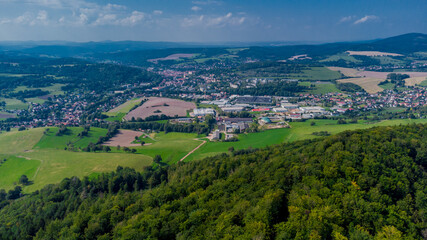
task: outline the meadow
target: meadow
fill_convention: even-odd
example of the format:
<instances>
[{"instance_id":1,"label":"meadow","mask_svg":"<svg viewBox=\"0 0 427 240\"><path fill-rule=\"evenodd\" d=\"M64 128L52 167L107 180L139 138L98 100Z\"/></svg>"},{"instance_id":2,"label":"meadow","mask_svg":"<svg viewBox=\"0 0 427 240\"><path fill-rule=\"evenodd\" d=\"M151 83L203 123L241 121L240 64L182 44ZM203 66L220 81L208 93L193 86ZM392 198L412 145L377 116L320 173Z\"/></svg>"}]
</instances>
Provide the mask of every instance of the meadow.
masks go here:
<instances>
[{"instance_id":1,"label":"meadow","mask_svg":"<svg viewBox=\"0 0 427 240\"><path fill-rule=\"evenodd\" d=\"M55 136L59 129L60 128L54 127L53 128L49 128L49 130L34 147L34 149L64 149L70 142L75 146L73 147L82 148L87 147L89 143L96 143L100 136L105 136L107 132L107 129L98 128L92 127L91 128L87 136L82 138L77 135L83 131L83 127L68 127L67 133L60 136Z\"/></svg>"},{"instance_id":2,"label":"meadow","mask_svg":"<svg viewBox=\"0 0 427 240\"><path fill-rule=\"evenodd\" d=\"M288 76L289 78L293 78L301 80L314 81L323 81L339 79L342 77L340 73L336 71L333 71L325 67L311 67L313 68L303 70L302 73L293 74L289 74Z\"/></svg>"},{"instance_id":3,"label":"meadow","mask_svg":"<svg viewBox=\"0 0 427 240\"><path fill-rule=\"evenodd\" d=\"M314 88L307 91L308 92L314 94L324 94L334 92L341 92L336 86L335 84L331 83L323 83L325 82L320 83L303 81L304 82L298 82L298 84L302 86L306 86L310 87L312 84L316 86Z\"/></svg>"}]
</instances>

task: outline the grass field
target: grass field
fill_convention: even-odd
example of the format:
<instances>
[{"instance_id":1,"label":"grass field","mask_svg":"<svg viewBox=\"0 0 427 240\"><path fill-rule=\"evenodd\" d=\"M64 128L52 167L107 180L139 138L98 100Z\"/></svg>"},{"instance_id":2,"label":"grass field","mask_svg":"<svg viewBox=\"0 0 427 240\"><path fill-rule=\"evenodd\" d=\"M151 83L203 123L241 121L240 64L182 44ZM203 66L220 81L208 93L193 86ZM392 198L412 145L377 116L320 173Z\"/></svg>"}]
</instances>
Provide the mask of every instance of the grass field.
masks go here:
<instances>
[{"instance_id":1,"label":"grass field","mask_svg":"<svg viewBox=\"0 0 427 240\"><path fill-rule=\"evenodd\" d=\"M108 172L115 170L119 165L125 167L132 167L139 171L143 171L143 167L150 165L152 161L151 157L146 156L139 154L109 153L96 153L74 152L52 149L43 149L30 152L23 153L19 156L34 160L39 160L40 166L35 177L30 179L34 181L34 184L23 189L27 192L30 192L39 189L47 184L60 182L63 178L75 176L82 177L90 175L91 173Z\"/></svg>"},{"instance_id":2,"label":"grass field","mask_svg":"<svg viewBox=\"0 0 427 240\"><path fill-rule=\"evenodd\" d=\"M315 88L307 91L313 94L324 94L334 92L341 92L336 86L335 84L331 83L323 83L305 82L299 82L298 84L302 86L311 86L313 83L315 86Z\"/></svg>"},{"instance_id":3,"label":"grass field","mask_svg":"<svg viewBox=\"0 0 427 240\"><path fill-rule=\"evenodd\" d=\"M380 64L384 65L391 64L395 65L404 64L404 61L403 61L396 59L393 58L388 56L374 56L376 57L371 57L380 61Z\"/></svg>"},{"instance_id":4,"label":"grass field","mask_svg":"<svg viewBox=\"0 0 427 240\"><path fill-rule=\"evenodd\" d=\"M414 123L427 123L427 119L418 119L414 120L406 119L401 120L387 120L375 123L369 124L362 121L356 124L337 124L336 120L311 120L304 122L290 122L291 128L275 129L257 133L241 134L238 142L209 142L196 151L184 161L189 161L215 155L219 153L227 152L229 147L233 147L236 149L244 149L249 147L258 148L274 144L277 144L285 142L290 142L299 140L316 138L318 137L312 134L314 132L327 131L333 134L348 130L363 129L379 126L385 126ZM309 124L313 121L316 123L313 127Z\"/></svg>"},{"instance_id":5,"label":"grass field","mask_svg":"<svg viewBox=\"0 0 427 240\"><path fill-rule=\"evenodd\" d=\"M52 95L61 95L65 93L61 90L61 87L66 85L63 84L54 84L52 85L47 87L35 88L29 88L25 86L20 86L15 89L14 88L14 92L24 91L27 90L31 90L40 89L44 91L49 91L49 94Z\"/></svg>"},{"instance_id":6,"label":"grass field","mask_svg":"<svg viewBox=\"0 0 427 240\"><path fill-rule=\"evenodd\" d=\"M427 80L422 81L419 85L419 86L426 87L427 87Z\"/></svg>"},{"instance_id":7,"label":"grass field","mask_svg":"<svg viewBox=\"0 0 427 240\"><path fill-rule=\"evenodd\" d=\"M377 85L380 87L384 89L385 90L390 90L394 88L395 86L395 84L391 83L385 83L387 84Z\"/></svg>"},{"instance_id":8,"label":"grass field","mask_svg":"<svg viewBox=\"0 0 427 240\"><path fill-rule=\"evenodd\" d=\"M301 80L305 80L314 81L318 80L320 81L333 80L341 78L341 74L339 72L333 71L325 67L312 67L312 68L305 70L303 70L303 73L291 74L289 74L289 77Z\"/></svg>"},{"instance_id":9,"label":"grass field","mask_svg":"<svg viewBox=\"0 0 427 240\"><path fill-rule=\"evenodd\" d=\"M27 151L32 150L33 146L38 143L41 138L42 138L44 129L42 128L33 129L22 131L18 131L4 132L0 134L0 154L7 154L5 155L20 153Z\"/></svg>"},{"instance_id":10,"label":"grass field","mask_svg":"<svg viewBox=\"0 0 427 240\"><path fill-rule=\"evenodd\" d=\"M359 63L363 61L359 60L352 56L345 53L339 53L341 54L332 55L327 58L319 61L322 62L326 62L337 61L341 60L341 59L346 61L347 62Z\"/></svg>"},{"instance_id":11,"label":"grass field","mask_svg":"<svg viewBox=\"0 0 427 240\"><path fill-rule=\"evenodd\" d=\"M5 109L8 110L20 110L27 109L29 105L27 104L29 103L25 103L20 100L13 98L0 98L0 102L2 101L6 102L6 106Z\"/></svg>"},{"instance_id":12,"label":"grass field","mask_svg":"<svg viewBox=\"0 0 427 240\"><path fill-rule=\"evenodd\" d=\"M69 177L76 176L81 177L96 173L113 171L118 166L126 166L141 170L152 163L152 157L140 154L110 153L98 153L74 152L62 150L66 146L68 142L73 141L76 147L85 147L91 142L96 142L99 136L106 134L107 130L98 128L91 128L88 137L81 139L76 135L84 129L76 127L71 129L70 134L61 136L54 136L59 128L51 128L48 134L44 135L45 128L38 128L29 130L0 133L0 160L5 158L8 160L0 166L0 188L8 189L13 188L14 182L18 181L20 176L24 174L35 183L25 187L24 191L29 192L39 189L47 184L60 182L64 177Z\"/></svg>"},{"instance_id":13,"label":"grass field","mask_svg":"<svg viewBox=\"0 0 427 240\"><path fill-rule=\"evenodd\" d=\"M160 155L165 163L171 164L177 162L189 152L198 146L202 142L194 139L201 137L196 134L190 133L172 133L164 134L164 132L151 135L156 141L151 144L146 146L136 147L138 153L152 157L156 155ZM150 142L148 139L146 142Z\"/></svg>"},{"instance_id":14,"label":"grass field","mask_svg":"<svg viewBox=\"0 0 427 240\"><path fill-rule=\"evenodd\" d=\"M45 148L53 149L51 148L58 149L64 149L68 143L72 143L75 147L79 147L83 148L87 146L90 142L95 143L97 142L100 136L105 136L107 132L107 129L97 128L91 127L90 132L89 130L88 136L81 138L77 136L80 132L84 131L82 127L68 127L69 131L65 134L61 136L55 136L59 129L56 127L50 128L49 132L43 136L39 142L34 146L34 149L47 149Z\"/></svg>"},{"instance_id":15,"label":"grass field","mask_svg":"<svg viewBox=\"0 0 427 240\"><path fill-rule=\"evenodd\" d=\"M38 168L41 162L37 160L28 160L24 158L20 158L13 156L11 157L1 157L0 156L1 160L6 159L8 160L0 165L0 189L5 189L7 190L13 188L14 184L17 183L22 175L26 175L29 179L33 179Z\"/></svg>"}]
</instances>

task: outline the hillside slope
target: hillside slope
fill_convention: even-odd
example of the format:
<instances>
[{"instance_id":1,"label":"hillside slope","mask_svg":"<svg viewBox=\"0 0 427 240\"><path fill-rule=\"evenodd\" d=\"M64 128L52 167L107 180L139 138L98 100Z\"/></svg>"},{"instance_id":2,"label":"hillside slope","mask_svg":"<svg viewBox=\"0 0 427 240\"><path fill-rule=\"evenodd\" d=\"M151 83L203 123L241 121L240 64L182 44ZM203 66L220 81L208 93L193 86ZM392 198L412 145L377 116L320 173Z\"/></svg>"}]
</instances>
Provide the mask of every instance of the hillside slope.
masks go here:
<instances>
[{"instance_id":1,"label":"hillside slope","mask_svg":"<svg viewBox=\"0 0 427 240\"><path fill-rule=\"evenodd\" d=\"M427 235L427 172L427 125L416 125L374 128L368 130L348 131L328 138L279 145L260 150L244 150L198 161L155 169L149 168L141 174L127 168L119 168L116 172L93 179L64 179L60 184L47 186L43 190L16 200L2 200L6 197L1 194L0 239L215 239L421 239Z\"/></svg>"}]
</instances>

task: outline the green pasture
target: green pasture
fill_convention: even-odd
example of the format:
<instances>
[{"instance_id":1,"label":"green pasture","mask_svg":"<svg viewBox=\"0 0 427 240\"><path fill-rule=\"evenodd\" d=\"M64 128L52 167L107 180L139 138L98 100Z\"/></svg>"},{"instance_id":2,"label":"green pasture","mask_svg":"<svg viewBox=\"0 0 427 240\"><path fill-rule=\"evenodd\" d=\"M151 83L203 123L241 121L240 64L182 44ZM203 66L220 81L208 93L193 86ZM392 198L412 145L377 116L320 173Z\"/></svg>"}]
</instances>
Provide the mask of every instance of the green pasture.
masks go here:
<instances>
[{"instance_id":1,"label":"green pasture","mask_svg":"<svg viewBox=\"0 0 427 240\"><path fill-rule=\"evenodd\" d=\"M107 129L98 128L92 127L91 128L87 136L82 138L77 135L84 130L82 127L68 127L68 132L60 136L55 136L59 129L60 128L54 127L53 128L49 128L49 130L34 147L34 149L45 149L49 148L60 149L64 149L70 142L75 146L73 147L78 147L82 148L87 147L89 143L96 143L100 136L105 136L107 132Z\"/></svg>"},{"instance_id":2,"label":"green pasture","mask_svg":"<svg viewBox=\"0 0 427 240\"><path fill-rule=\"evenodd\" d=\"M339 79L341 78L341 74L337 71L333 71L325 67L313 67L309 69L307 69L302 71L302 73L290 74L287 77L297 79L301 80L314 81L320 80L318 81L323 81Z\"/></svg>"}]
</instances>

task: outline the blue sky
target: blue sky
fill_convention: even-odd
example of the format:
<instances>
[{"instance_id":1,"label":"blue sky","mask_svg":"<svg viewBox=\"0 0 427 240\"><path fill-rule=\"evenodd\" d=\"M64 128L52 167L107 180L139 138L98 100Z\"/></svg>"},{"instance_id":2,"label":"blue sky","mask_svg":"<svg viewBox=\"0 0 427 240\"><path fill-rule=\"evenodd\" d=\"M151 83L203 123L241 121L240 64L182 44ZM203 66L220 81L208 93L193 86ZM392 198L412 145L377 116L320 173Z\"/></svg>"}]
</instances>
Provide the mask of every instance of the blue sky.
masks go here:
<instances>
[{"instance_id":1,"label":"blue sky","mask_svg":"<svg viewBox=\"0 0 427 240\"><path fill-rule=\"evenodd\" d=\"M382 38L410 32L418 32L427 33L427 0L277 0L121 0L0 0L0 41L19 40L58 40L81 41L123 40L188 42L261 41L346 41Z\"/></svg>"}]
</instances>

